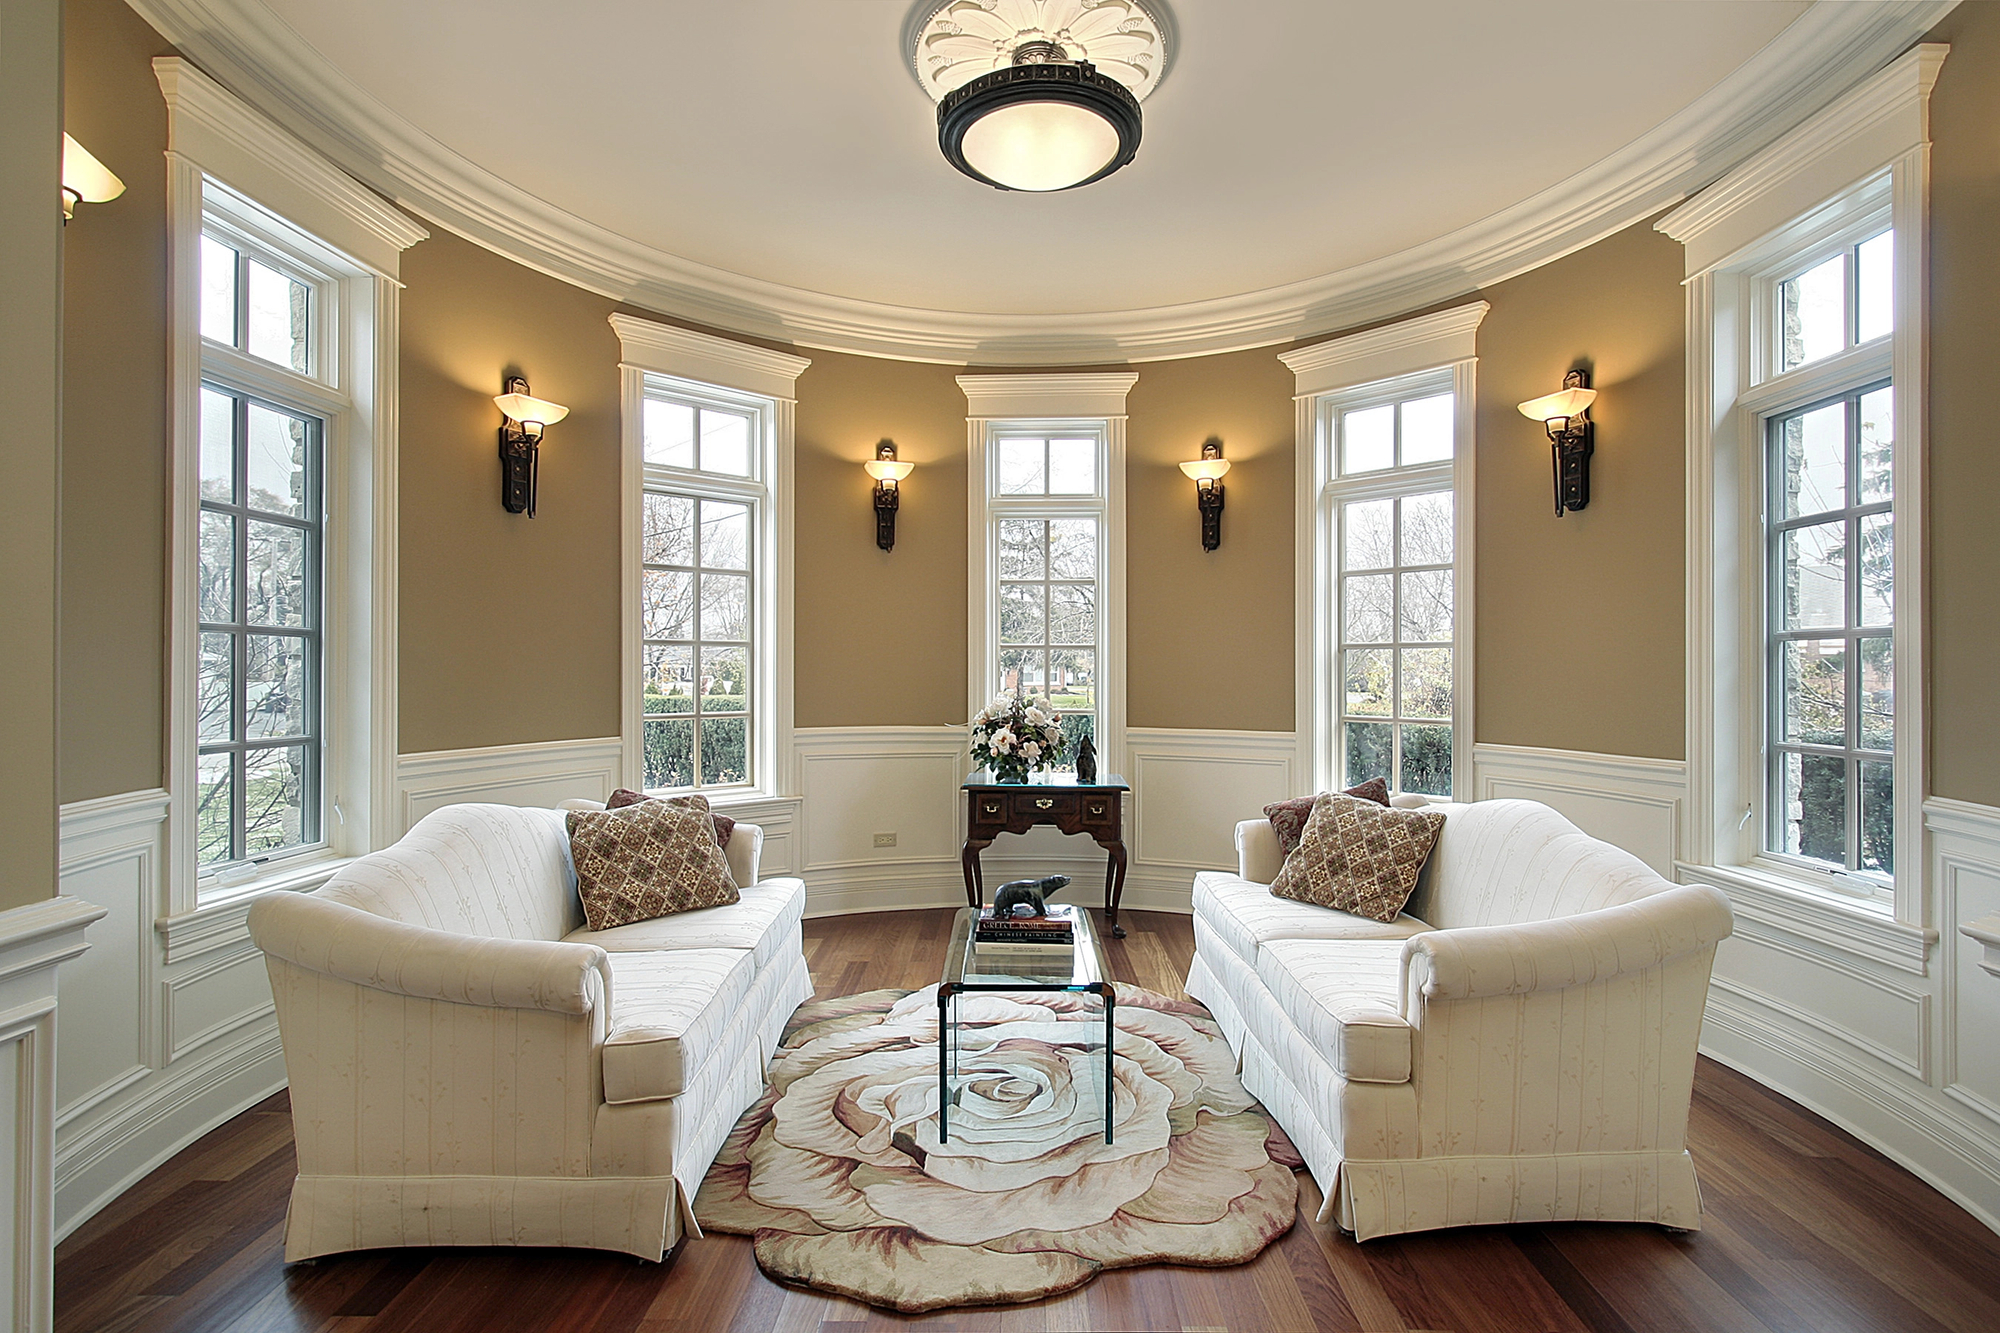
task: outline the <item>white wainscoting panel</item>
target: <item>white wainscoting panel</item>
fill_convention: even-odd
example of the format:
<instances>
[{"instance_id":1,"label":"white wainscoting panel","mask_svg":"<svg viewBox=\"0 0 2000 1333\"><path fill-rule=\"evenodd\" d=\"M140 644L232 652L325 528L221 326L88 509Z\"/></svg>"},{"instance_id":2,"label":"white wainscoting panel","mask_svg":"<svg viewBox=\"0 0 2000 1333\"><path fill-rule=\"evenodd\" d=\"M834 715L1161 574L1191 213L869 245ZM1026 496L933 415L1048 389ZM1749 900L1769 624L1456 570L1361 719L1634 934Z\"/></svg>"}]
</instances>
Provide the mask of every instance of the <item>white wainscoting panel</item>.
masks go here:
<instances>
[{"instance_id":1,"label":"white wainscoting panel","mask_svg":"<svg viewBox=\"0 0 2000 1333\"><path fill-rule=\"evenodd\" d=\"M1631 852L1666 877L1672 878L1678 857L1688 788L1684 762L1494 744L1476 744L1473 748L1474 800L1509 798L1534 800L1551 806L1589 834Z\"/></svg>"},{"instance_id":2,"label":"white wainscoting panel","mask_svg":"<svg viewBox=\"0 0 2000 1333\"><path fill-rule=\"evenodd\" d=\"M1966 925L1988 933L2000 917L2000 809L1935 798L1926 804L1926 822L1931 838L1931 864L1943 937L1941 977L1944 999L1941 1039L1941 1081L1946 1094L1992 1128L1995 1142L2000 1145L2000 975L1988 966L1988 949L1978 934L1967 934Z\"/></svg>"},{"instance_id":3,"label":"white wainscoting panel","mask_svg":"<svg viewBox=\"0 0 2000 1333\"><path fill-rule=\"evenodd\" d=\"M433 810L452 804L475 802L523 806L553 806L566 799L606 800L622 781L623 743L618 737L609 737L406 754L398 757L396 784L403 831Z\"/></svg>"}]
</instances>

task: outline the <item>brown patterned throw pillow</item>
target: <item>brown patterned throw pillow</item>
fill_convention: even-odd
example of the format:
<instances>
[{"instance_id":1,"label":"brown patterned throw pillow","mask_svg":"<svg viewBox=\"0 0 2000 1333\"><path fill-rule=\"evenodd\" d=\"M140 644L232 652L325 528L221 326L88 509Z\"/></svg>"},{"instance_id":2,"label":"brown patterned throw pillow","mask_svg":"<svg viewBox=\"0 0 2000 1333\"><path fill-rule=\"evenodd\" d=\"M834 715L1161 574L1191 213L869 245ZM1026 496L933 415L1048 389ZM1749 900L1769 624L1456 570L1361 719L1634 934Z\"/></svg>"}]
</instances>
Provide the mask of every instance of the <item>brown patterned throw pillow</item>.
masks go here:
<instances>
[{"instance_id":1,"label":"brown patterned throw pillow","mask_svg":"<svg viewBox=\"0 0 2000 1333\"><path fill-rule=\"evenodd\" d=\"M740 898L703 797L690 796L671 800L648 800L616 810L569 812L567 824L587 925L593 931L692 910L736 903Z\"/></svg>"},{"instance_id":2,"label":"brown patterned throw pillow","mask_svg":"<svg viewBox=\"0 0 2000 1333\"><path fill-rule=\"evenodd\" d=\"M1273 895L1344 911L1386 923L1395 920L1416 887L1418 876L1447 818L1441 811L1390 808L1340 793L1319 795L1296 852L1288 858L1270 889Z\"/></svg>"},{"instance_id":3,"label":"brown patterned throw pillow","mask_svg":"<svg viewBox=\"0 0 2000 1333\"><path fill-rule=\"evenodd\" d=\"M1317 800L1317 796L1290 799L1266 806L1263 811L1271 823L1278 838L1282 854L1288 856L1296 849ZM1344 794L1389 806L1390 795L1385 779L1378 776L1346 790Z\"/></svg>"},{"instance_id":4,"label":"brown patterned throw pillow","mask_svg":"<svg viewBox=\"0 0 2000 1333\"><path fill-rule=\"evenodd\" d=\"M685 804L692 799L706 799L698 797L649 798L644 793L628 789L615 789L606 803L606 809L618 809L637 804L650 799L664 799L672 803ZM718 845L727 848L736 821L727 816L711 812Z\"/></svg>"}]
</instances>

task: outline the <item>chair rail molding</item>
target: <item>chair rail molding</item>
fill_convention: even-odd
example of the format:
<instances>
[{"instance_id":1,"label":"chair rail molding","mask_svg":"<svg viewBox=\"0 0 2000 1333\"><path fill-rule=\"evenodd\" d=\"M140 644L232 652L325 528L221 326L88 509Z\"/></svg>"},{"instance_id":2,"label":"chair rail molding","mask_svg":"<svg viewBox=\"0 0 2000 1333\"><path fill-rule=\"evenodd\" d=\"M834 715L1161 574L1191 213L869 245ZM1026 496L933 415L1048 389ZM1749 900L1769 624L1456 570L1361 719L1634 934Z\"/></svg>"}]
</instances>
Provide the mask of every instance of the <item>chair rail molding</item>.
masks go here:
<instances>
[{"instance_id":1,"label":"chair rail molding","mask_svg":"<svg viewBox=\"0 0 2000 1333\"><path fill-rule=\"evenodd\" d=\"M787 286L696 263L586 221L477 166L360 89L260 0L134 0L134 8L175 45L363 181L425 218L527 266L600 294L751 336L864 355L955 364L1055 365L1167 359L1265 346L1360 324L1441 302L1547 263L1658 212L1761 148L1905 49L1951 8L1952 0L1815 5L1711 90L1639 138L1534 196L1439 238L1363 265L1240 295L1159 307L1056 316L914 309Z\"/></svg>"}]
</instances>

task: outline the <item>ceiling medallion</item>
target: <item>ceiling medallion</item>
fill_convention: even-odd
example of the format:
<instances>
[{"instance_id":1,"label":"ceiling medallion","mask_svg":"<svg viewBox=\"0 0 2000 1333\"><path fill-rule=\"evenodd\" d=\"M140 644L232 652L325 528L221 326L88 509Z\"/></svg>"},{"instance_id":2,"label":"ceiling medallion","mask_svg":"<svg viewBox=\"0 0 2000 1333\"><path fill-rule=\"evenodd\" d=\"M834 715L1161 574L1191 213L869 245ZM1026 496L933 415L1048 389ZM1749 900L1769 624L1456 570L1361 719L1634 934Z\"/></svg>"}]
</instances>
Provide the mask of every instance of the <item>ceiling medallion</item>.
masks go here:
<instances>
[{"instance_id":1,"label":"ceiling medallion","mask_svg":"<svg viewBox=\"0 0 2000 1333\"><path fill-rule=\"evenodd\" d=\"M1161 82L1170 56L1170 25L1158 0L947 0L915 26L911 58L920 82L938 102L939 146L949 162L964 174L1000 189L1041 192L1070 189L1101 179L1133 160L1143 130L1139 101Z\"/></svg>"}]
</instances>

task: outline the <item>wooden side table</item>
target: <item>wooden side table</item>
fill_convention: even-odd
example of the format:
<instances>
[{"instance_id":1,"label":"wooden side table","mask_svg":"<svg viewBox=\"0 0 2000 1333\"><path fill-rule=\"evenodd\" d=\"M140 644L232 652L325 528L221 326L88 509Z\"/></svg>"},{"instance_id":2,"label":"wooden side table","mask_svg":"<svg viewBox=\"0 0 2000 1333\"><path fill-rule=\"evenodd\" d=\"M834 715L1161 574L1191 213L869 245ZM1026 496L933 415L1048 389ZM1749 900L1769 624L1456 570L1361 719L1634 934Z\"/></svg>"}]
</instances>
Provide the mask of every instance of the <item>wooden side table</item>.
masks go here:
<instances>
[{"instance_id":1,"label":"wooden side table","mask_svg":"<svg viewBox=\"0 0 2000 1333\"><path fill-rule=\"evenodd\" d=\"M1053 826L1066 835L1086 834L1108 853L1104 912L1113 937L1126 937L1117 917L1127 866L1127 853L1122 836L1122 802L1130 786L1117 774L1100 774L1096 784L1080 784L1073 773L1038 774L1025 783L998 783L987 769L973 773L962 785L968 801L967 836L961 855L968 905L976 910L983 903L983 881L979 855L1002 832L1022 834L1037 826Z\"/></svg>"}]
</instances>

